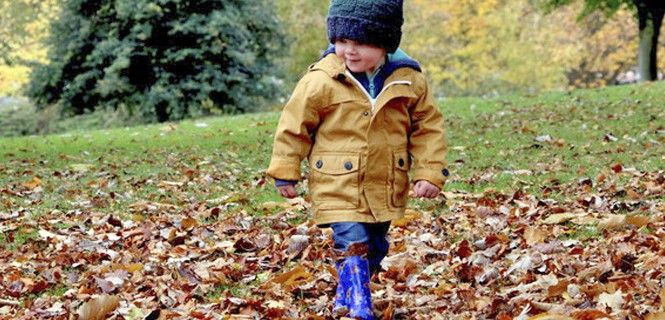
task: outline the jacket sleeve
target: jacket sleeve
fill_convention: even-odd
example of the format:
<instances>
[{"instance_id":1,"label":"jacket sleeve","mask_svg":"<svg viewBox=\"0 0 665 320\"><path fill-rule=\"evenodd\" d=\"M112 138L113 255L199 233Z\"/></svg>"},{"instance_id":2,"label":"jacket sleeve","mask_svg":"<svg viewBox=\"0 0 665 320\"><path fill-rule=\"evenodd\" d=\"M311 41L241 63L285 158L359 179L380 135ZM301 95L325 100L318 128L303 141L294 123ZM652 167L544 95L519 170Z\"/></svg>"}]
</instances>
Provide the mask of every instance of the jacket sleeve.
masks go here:
<instances>
[{"instance_id":1,"label":"jacket sleeve","mask_svg":"<svg viewBox=\"0 0 665 320\"><path fill-rule=\"evenodd\" d=\"M312 136L316 129L320 120L316 103L317 99L315 97L316 93L306 75L300 80L286 105L283 110L275 133L272 156L268 167L267 174L275 179L297 181L301 179L300 163L309 154L312 144Z\"/></svg>"},{"instance_id":2,"label":"jacket sleeve","mask_svg":"<svg viewBox=\"0 0 665 320\"><path fill-rule=\"evenodd\" d=\"M411 130L409 140L409 151L413 157L414 181L422 180L426 180L440 188L442 188L449 174L447 167L447 142L444 127L444 120L443 116L436 106L432 95L424 79L423 78L424 89L413 107L411 111Z\"/></svg>"}]
</instances>

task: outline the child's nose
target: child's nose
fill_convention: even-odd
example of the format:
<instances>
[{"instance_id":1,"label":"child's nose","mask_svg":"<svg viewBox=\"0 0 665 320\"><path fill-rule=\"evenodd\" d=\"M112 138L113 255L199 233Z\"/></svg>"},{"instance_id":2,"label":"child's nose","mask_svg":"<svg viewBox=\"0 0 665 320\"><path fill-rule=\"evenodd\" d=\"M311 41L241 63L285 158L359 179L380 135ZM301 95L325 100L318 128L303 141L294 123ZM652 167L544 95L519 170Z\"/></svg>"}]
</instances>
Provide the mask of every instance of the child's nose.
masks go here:
<instances>
[{"instance_id":1,"label":"child's nose","mask_svg":"<svg viewBox=\"0 0 665 320\"><path fill-rule=\"evenodd\" d=\"M355 55L357 52L357 46L355 44L351 44L348 48L348 52Z\"/></svg>"}]
</instances>

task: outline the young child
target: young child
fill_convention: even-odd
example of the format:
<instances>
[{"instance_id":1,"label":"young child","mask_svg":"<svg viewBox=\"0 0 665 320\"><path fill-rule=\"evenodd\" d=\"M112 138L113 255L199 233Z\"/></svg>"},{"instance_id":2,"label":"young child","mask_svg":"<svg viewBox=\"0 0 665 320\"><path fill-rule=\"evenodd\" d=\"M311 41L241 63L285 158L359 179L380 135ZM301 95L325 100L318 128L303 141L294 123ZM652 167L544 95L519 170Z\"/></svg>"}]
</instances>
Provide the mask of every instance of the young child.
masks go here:
<instances>
[{"instance_id":1,"label":"young child","mask_svg":"<svg viewBox=\"0 0 665 320\"><path fill-rule=\"evenodd\" d=\"M297 85L283 110L275 136L272 158L267 173L275 179L277 189L282 196L289 198L297 196L295 185L301 179L300 164L306 156L309 164L309 191L311 195L314 221L318 226L333 228L334 247L341 253L337 264L338 284L333 311L358 319L373 319L369 284L370 274L379 271L381 261L387 254L389 245L386 237L391 220L403 217L409 189L408 169L413 169L413 196L431 198L438 196L448 174L443 118L435 105L431 92L418 64L399 49L403 19L403 0L332 0L327 18L328 36L331 44L321 60L312 65Z\"/></svg>"}]
</instances>

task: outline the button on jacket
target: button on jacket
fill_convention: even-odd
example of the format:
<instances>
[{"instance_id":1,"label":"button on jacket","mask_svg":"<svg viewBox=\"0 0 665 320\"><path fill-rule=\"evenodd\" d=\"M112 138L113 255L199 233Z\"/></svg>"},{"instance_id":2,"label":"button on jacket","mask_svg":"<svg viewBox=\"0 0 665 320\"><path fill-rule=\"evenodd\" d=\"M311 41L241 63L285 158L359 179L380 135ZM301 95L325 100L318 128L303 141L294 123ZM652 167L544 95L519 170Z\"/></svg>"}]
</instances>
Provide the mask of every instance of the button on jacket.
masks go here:
<instances>
[{"instance_id":1,"label":"button on jacket","mask_svg":"<svg viewBox=\"0 0 665 320\"><path fill-rule=\"evenodd\" d=\"M279 180L301 180L301 161L307 157L309 166L308 186L311 197L315 224L351 221L356 222L381 222L401 218L404 214L409 188L408 172L412 168L413 180L426 180L441 188L448 174L446 156L447 149L443 117L436 107L423 74L411 68L397 68L386 79L382 90L374 100L346 68L342 59L333 54L329 54L312 66L299 82L282 112L276 132L272 156L267 174Z\"/></svg>"}]
</instances>

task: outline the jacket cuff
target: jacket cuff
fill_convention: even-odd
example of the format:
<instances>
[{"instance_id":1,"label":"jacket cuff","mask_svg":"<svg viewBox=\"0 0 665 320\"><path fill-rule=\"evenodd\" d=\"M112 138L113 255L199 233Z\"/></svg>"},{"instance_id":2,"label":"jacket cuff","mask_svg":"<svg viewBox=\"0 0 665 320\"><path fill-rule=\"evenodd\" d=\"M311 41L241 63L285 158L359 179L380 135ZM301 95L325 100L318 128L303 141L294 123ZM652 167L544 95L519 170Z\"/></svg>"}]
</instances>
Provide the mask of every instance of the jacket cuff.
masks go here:
<instances>
[{"instance_id":1,"label":"jacket cuff","mask_svg":"<svg viewBox=\"0 0 665 320\"><path fill-rule=\"evenodd\" d=\"M267 174L275 179L295 181L299 181L301 177L300 166L300 161L288 158L273 158L266 172Z\"/></svg>"},{"instance_id":2,"label":"jacket cuff","mask_svg":"<svg viewBox=\"0 0 665 320\"><path fill-rule=\"evenodd\" d=\"M449 175L449 172L447 168L445 168L439 171L430 169L419 169L415 170L414 174L413 181L424 180L429 182L442 189Z\"/></svg>"},{"instance_id":3,"label":"jacket cuff","mask_svg":"<svg viewBox=\"0 0 665 320\"><path fill-rule=\"evenodd\" d=\"M284 180L275 178L275 187L279 187L289 185L296 185L297 183L297 181L289 180Z\"/></svg>"}]
</instances>

